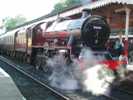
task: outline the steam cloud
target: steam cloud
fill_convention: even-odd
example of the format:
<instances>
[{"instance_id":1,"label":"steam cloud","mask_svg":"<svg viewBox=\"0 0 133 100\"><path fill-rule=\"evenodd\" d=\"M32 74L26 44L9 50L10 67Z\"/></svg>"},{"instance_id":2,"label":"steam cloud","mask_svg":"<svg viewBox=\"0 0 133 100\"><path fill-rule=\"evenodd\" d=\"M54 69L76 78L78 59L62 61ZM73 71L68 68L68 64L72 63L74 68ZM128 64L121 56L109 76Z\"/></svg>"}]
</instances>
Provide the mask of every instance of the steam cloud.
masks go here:
<instances>
[{"instance_id":1,"label":"steam cloud","mask_svg":"<svg viewBox=\"0 0 133 100\"><path fill-rule=\"evenodd\" d=\"M47 64L52 67L53 71L50 77L49 78L50 84L54 87L64 90L74 90L79 89L78 81L76 80L73 74L73 69L71 65L69 67L66 63L66 61L63 55L61 54L59 55L57 55L53 57L54 58L48 60Z\"/></svg>"},{"instance_id":2,"label":"steam cloud","mask_svg":"<svg viewBox=\"0 0 133 100\"><path fill-rule=\"evenodd\" d=\"M79 61L80 59L82 63L79 64L79 67L82 68L82 83L85 91L89 91L96 95L102 94L106 92L107 92L108 88L109 88L109 84L105 81L109 81L107 80L111 81L109 82L113 81L114 78L112 74L112 71L107 68L104 64L100 64L99 62L103 60L105 60L105 58L103 56L97 55L98 56L94 55L94 54L90 49L86 48L84 48L81 52L79 57ZM110 75L110 76L108 75L109 73Z\"/></svg>"},{"instance_id":3,"label":"steam cloud","mask_svg":"<svg viewBox=\"0 0 133 100\"><path fill-rule=\"evenodd\" d=\"M109 78L112 80L113 80L112 76L110 77L106 77L105 73L106 75L107 73L105 72L111 72L103 65L98 63L99 61L105 59L99 56L94 56L92 51L88 48L83 48L81 52L78 59L72 59L73 61L74 62L70 65L68 65L67 66L65 57L61 54L55 56L47 61L48 67L49 65L52 69L52 73L49 79L51 86L55 87L59 89L66 90L74 90L81 89L81 88L85 91L89 91L93 93L94 94L100 94L104 92L105 92L109 85L105 83L105 80L108 78ZM101 76L98 75L101 74Z\"/></svg>"}]
</instances>

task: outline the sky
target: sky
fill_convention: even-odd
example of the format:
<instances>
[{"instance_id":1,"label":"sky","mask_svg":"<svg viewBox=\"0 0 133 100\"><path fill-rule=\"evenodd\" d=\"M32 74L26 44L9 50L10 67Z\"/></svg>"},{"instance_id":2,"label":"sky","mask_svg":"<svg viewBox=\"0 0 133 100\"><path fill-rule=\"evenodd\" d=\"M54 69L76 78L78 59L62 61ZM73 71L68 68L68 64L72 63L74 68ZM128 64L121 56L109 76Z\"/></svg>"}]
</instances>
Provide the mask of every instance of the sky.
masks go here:
<instances>
[{"instance_id":1,"label":"sky","mask_svg":"<svg viewBox=\"0 0 133 100\"><path fill-rule=\"evenodd\" d=\"M14 17L18 15L20 15L24 16L27 20L31 20L32 19L37 18L44 15L49 13L53 8L54 4L60 1L61 0L0 0L0 20L2 20L4 18L9 16L10 17Z\"/></svg>"}]
</instances>

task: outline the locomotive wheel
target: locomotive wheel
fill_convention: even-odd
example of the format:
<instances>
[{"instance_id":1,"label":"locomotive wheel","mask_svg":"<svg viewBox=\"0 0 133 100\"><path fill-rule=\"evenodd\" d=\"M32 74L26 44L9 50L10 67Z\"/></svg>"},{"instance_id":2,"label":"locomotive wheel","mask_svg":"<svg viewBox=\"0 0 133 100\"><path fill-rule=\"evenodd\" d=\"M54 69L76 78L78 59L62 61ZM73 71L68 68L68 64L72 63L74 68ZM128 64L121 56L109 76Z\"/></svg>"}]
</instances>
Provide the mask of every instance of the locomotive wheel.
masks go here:
<instances>
[{"instance_id":1,"label":"locomotive wheel","mask_svg":"<svg viewBox=\"0 0 133 100\"><path fill-rule=\"evenodd\" d=\"M36 57L35 62L35 66L36 70L39 70L40 69L44 71L44 72L48 72L49 69L47 65L46 64L46 60L48 60L44 57Z\"/></svg>"},{"instance_id":2,"label":"locomotive wheel","mask_svg":"<svg viewBox=\"0 0 133 100\"><path fill-rule=\"evenodd\" d=\"M19 53L19 61L22 61L22 53Z\"/></svg>"},{"instance_id":3,"label":"locomotive wheel","mask_svg":"<svg viewBox=\"0 0 133 100\"><path fill-rule=\"evenodd\" d=\"M11 58L13 54L12 53L11 51L10 54Z\"/></svg>"},{"instance_id":4,"label":"locomotive wheel","mask_svg":"<svg viewBox=\"0 0 133 100\"><path fill-rule=\"evenodd\" d=\"M40 60L37 56L35 59L35 69L38 70L41 66L41 58Z\"/></svg>"},{"instance_id":5,"label":"locomotive wheel","mask_svg":"<svg viewBox=\"0 0 133 100\"><path fill-rule=\"evenodd\" d=\"M11 50L10 55L12 58L13 56L13 52Z\"/></svg>"},{"instance_id":6,"label":"locomotive wheel","mask_svg":"<svg viewBox=\"0 0 133 100\"><path fill-rule=\"evenodd\" d=\"M27 63L31 63L31 60L29 55L27 55L26 61Z\"/></svg>"},{"instance_id":7,"label":"locomotive wheel","mask_svg":"<svg viewBox=\"0 0 133 100\"><path fill-rule=\"evenodd\" d=\"M10 58L10 52L8 50L8 55Z\"/></svg>"},{"instance_id":8,"label":"locomotive wheel","mask_svg":"<svg viewBox=\"0 0 133 100\"><path fill-rule=\"evenodd\" d=\"M25 54L24 53L23 61L26 62L27 55Z\"/></svg>"},{"instance_id":9,"label":"locomotive wheel","mask_svg":"<svg viewBox=\"0 0 133 100\"><path fill-rule=\"evenodd\" d=\"M13 52L13 59L15 56L15 52Z\"/></svg>"},{"instance_id":10,"label":"locomotive wheel","mask_svg":"<svg viewBox=\"0 0 133 100\"><path fill-rule=\"evenodd\" d=\"M49 68L46 64L46 60L48 59L44 58L42 60L41 67L44 72L48 72Z\"/></svg>"},{"instance_id":11,"label":"locomotive wheel","mask_svg":"<svg viewBox=\"0 0 133 100\"><path fill-rule=\"evenodd\" d=\"M15 58L18 59L18 53L16 52L15 54Z\"/></svg>"},{"instance_id":12,"label":"locomotive wheel","mask_svg":"<svg viewBox=\"0 0 133 100\"><path fill-rule=\"evenodd\" d=\"M22 54L22 62L25 62L25 54Z\"/></svg>"}]
</instances>

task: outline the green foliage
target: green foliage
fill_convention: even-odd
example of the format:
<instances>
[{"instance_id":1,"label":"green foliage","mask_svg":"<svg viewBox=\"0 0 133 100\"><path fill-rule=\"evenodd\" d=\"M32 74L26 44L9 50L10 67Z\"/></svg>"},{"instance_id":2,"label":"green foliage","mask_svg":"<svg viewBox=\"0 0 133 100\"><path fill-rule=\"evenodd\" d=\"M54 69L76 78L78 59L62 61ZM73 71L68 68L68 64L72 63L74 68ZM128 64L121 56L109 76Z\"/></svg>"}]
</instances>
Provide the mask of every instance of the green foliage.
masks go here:
<instances>
[{"instance_id":1,"label":"green foliage","mask_svg":"<svg viewBox=\"0 0 133 100\"><path fill-rule=\"evenodd\" d=\"M14 18L10 17L5 18L4 21L4 26L6 27L7 31L12 29L24 23L25 21L26 23L26 18L25 18L22 16L19 15L15 17Z\"/></svg>"},{"instance_id":2,"label":"green foliage","mask_svg":"<svg viewBox=\"0 0 133 100\"><path fill-rule=\"evenodd\" d=\"M67 8L69 8L77 4L80 4L82 0L63 0L63 2L61 2L57 3L54 7L54 11L53 9L52 13L57 13L62 11L66 9Z\"/></svg>"},{"instance_id":3,"label":"green foliage","mask_svg":"<svg viewBox=\"0 0 133 100\"><path fill-rule=\"evenodd\" d=\"M70 7L74 5L82 3L81 2L81 0L66 0L65 3L67 7Z\"/></svg>"},{"instance_id":4,"label":"green foliage","mask_svg":"<svg viewBox=\"0 0 133 100\"><path fill-rule=\"evenodd\" d=\"M64 10L65 6L65 4L63 3L57 3L54 7L54 12L59 12Z\"/></svg>"}]
</instances>

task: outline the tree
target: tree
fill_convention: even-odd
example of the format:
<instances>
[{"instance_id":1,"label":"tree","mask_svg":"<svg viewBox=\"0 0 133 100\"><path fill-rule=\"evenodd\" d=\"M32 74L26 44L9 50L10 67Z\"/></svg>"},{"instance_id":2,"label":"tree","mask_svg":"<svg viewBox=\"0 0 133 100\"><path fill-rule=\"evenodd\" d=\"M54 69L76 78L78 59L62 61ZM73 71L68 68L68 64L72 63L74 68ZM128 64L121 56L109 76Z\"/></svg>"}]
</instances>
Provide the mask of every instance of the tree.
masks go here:
<instances>
[{"instance_id":1,"label":"tree","mask_svg":"<svg viewBox=\"0 0 133 100\"><path fill-rule=\"evenodd\" d=\"M67 7L70 7L74 5L82 3L81 2L81 0L66 0L65 3Z\"/></svg>"},{"instance_id":2,"label":"tree","mask_svg":"<svg viewBox=\"0 0 133 100\"><path fill-rule=\"evenodd\" d=\"M22 17L24 16L19 15L13 18L11 17L6 17L4 20L4 26L5 26L7 31L12 29L26 22L26 18Z\"/></svg>"},{"instance_id":3,"label":"tree","mask_svg":"<svg viewBox=\"0 0 133 100\"><path fill-rule=\"evenodd\" d=\"M82 0L63 0L63 2L58 2L60 3L55 4L54 9L52 12L53 13L57 13L62 11L66 9L67 8L69 8L77 4L81 4Z\"/></svg>"},{"instance_id":4,"label":"tree","mask_svg":"<svg viewBox=\"0 0 133 100\"><path fill-rule=\"evenodd\" d=\"M54 12L59 12L64 10L65 6L65 4L63 3L58 3L56 4L55 4L54 8Z\"/></svg>"}]
</instances>

